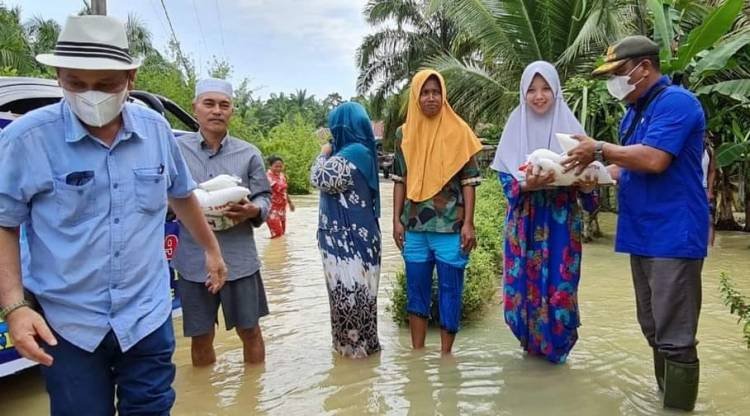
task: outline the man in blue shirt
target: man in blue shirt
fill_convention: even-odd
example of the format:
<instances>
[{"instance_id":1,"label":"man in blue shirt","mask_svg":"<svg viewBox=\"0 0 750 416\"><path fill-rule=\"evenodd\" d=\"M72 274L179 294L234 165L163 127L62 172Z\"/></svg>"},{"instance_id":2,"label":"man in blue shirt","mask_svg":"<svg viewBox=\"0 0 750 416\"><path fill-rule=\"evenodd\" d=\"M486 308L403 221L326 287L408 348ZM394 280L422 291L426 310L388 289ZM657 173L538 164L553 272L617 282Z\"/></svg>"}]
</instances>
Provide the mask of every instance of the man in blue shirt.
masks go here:
<instances>
[{"instance_id":1,"label":"man in blue shirt","mask_svg":"<svg viewBox=\"0 0 750 416\"><path fill-rule=\"evenodd\" d=\"M195 186L166 120L155 112L125 101L140 63L128 54L125 27L121 22L106 16L70 16L53 53L39 55L36 60L55 67L65 100L31 112L12 123L0 133L0 306L19 354L42 364L53 415L114 415L116 402L118 414L168 414L176 397L171 385L176 371L171 361L175 343L171 320L171 297L163 245L164 221L168 203L205 251L209 291L218 292L226 277L226 268L217 243L192 192ZM21 283L17 229L23 223L29 255ZM41 314L36 312L24 298L24 287L38 299Z\"/></svg>"},{"instance_id":2,"label":"man in blue shirt","mask_svg":"<svg viewBox=\"0 0 750 416\"><path fill-rule=\"evenodd\" d=\"M569 169L581 169L596 159L612 163L609 170L619 182L619 213L616 241L616 251L630 254L636 297L638 322L653 351L656 377L660 390L664 390L664 407L693 410L697 395L699 370L695 338L701 304L701 274L703 261L707 254L708 220L709 216L707 196L702 186L702 160L705 120L701 105L692 93L671 83L659 70L659 46L644 36L633 36L624 39L609 49L605 64L595 70L594 75L606 75L608 90L614 97L627 102L628 108L620 128L620 145L602 142L586 137L580 137L581 144L570 152L565 163Z\"/></svg>"}]
</instances>

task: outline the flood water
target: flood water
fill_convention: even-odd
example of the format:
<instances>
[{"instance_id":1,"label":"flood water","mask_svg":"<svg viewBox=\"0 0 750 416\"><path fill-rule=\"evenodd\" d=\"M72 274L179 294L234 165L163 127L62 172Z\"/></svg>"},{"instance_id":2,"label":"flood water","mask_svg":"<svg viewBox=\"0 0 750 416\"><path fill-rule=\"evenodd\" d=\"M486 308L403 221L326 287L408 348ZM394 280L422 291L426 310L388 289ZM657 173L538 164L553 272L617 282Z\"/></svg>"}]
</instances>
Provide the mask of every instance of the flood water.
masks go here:
<instances>
[{"instance_id":1,"label":"flood water","mask_svg":"<svg viewBox=\"0 0 750 416\"><path fill-rule=\"evenodd\" d=\"M340 358L331 351L328 300L315 240L317 197L294 197L298 210L289 216L287 237L271 241L265 228L256 237L264 266L264 281L272 314L262 320L267 356L264 368L244 366L241 345L233 332L218 331L216 344L218 361L212 368L191 368L189 340L181 337L181 320L176 320L177 344L175 359L177 366L175 415L351 415L374 414L401 415L633 415L678 414L662 410L652 372L651 354L636 321L628 257L612 253L613 215L603 214L602 225L608 236L585 246L581 285L579 294L582 323L579 341L566 364L557 366L524 355L502 320L500 304L492 304L483 319L463 328L457 338L454 357L440 357L438 332L430 331L425 352L411 352L408 329L394 324L388 311L394 271L400 267L400 257L390 238L390 185L383 181L383 270L379 294L379 332L383 353L360 362ZM740 327L721 302L718 289L719 273L728 271L746 294L750 295L750 234L720 233L704 269L703 306L698 337L702 371L696 415L750 415L750 351L745 347ZM48 402L38 370L34 369L0 380L0 406L6 415L48 415Z\"/></svg>"}]
</instances>

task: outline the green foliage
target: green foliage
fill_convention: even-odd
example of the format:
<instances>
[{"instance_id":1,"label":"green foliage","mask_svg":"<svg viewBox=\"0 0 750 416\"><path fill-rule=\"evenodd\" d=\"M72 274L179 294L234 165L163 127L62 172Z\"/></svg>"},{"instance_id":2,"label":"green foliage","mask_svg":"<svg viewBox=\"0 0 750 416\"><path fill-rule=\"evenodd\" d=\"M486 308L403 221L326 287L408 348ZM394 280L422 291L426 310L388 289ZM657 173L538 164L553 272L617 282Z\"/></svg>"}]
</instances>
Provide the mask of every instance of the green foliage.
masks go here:
<instances>
[{"instance_id":1,"label":"green foliage","mask_svg":"<svg viewBox=\"0 0 750 416\"><path fill-rule=\"evenodd\" d=\"M137 71L136 88L165 96L169 98L191 114L195 82L195 78L189 78L184 75L180 68L175 62L171 62L158 55L151 55L146 58L142 67Z\"/></svg>"},{"instance_id":2,"label":"green foliage","mask_svg":"<svg viewBox=\"0 0 750 416\"><path fill-rule=\"evenodd\" d=\"M475 127L475 131L478 137L482 139L483 142L488 144L497 145L504 126L502 124L488 123L480 123Z\"/></svg>"},{"instance_id":3,"label":"green foliage","mask_svg":"<svg viewBox=\"0 0 750 416\"><path fill-rule=\"evenodd\" d=\"M396 273L393 289L389 292L391 303L387 309L391 312L393 320L398 324L401 325L406 323L408 319L408 315L406 310L407 300L407 285L405 273L402 269Z\"/></svg>"},{"instance_id":4,"label":"green foliage","mask_svg":"<svg viewBox=\"0 0 750 416\"><path fill-rule=\"evenodd\" d=\"M598 139L613 142L617 141L620 120L624 111L624 106L612 98L607 91L606 87L602 81L577 76L568 79L564 86L564 95L568 104L589 135Z\"/></svg>"},{"instance_id":5,"label":"green foliage","mask_svg":"<svg viewBox=\"0 0 750 416\"><path fill-rule=\"evenodd\" d=\"M286 175L288 179L289 192L293 194L310 193L309 172L313 162L320 149L319 142L312 124L298 115L289 121L285 121L271 129L267 136L257 143L265 158L273 155L281 157L284 161L286 168Z\"/></svg>"},{"instance_id":6,"label":"green foliage","mask_svg":"<svg viewBox=\"0 0 750 416\"><path fill-rule=\"evenodd\" d=\"M669 65L668 69L675 71L682 71L686 68L693 58L701 52L712 47L724 35L730 30L738 15L742 8L744 0L725 0L720 6L711 11L705 19L703 23L690 32L685 43L680 46L677 52L676 57Z\"/></svg>"},{"instance_id":7,"label":"green foliage","mask_svg":"<svg viewBox=\"0 0 750 416\"><path fill-rule=\"evenodd\" d=\"M663 3L661 0L647 0L646 3L653 15L653 21L655 36L654 36L661 46L661 59L667 61L671 61L672 57L672 40L673 38L671 24L671 20L667 18L670 9L668 5Z\"/></svg>"},{"instance_id":8,"label":"green foliage","mask_svg":"<svg viewBox=\"0 0 750 416\"><path fill-rule=\"evenodd\" d=\"M450 94L451 103L458 113L472 123L479 121L501 124L505 115L518 104L518 86L524 67L535 60L544 60L554 63L563 79L573 74L589 72L597 58L609 43L628 33L632 6L626 2L563 0L486 0L482 1L464 0L432 0L446 7L446 13L460 31L473 39L478 46L473 52L462 57L448 52L427 60L426 64L435 67L445 75Z\"/></svg>"},{"instance_id":9,"label":"green foliage","mask_svg":"<svg viewBox=\"0 0 750 416\"><path fill-rule=\"evenodd\" d=\"M12 67L6 67L0 67L0 76L8 76L12 77L14 76L18 76L18 70Z\"/></svg>"},{"instance_id":10,"label":"green foliage","mask_svg":"<svg viewBox=\"0 0 750 416\"><path fill-rule=\"evenodd\" d=\"M476 319L496 295L499 285L499 279L502 272L502 260L505 201L499 181L492 176L477 188L477 205L475 209L475 226L478 245L472 254L467 268L462 299L463 306L462 317L464 321ZM393 316L394 321L401 324L407 321L406 304L406 278L404 272L400 271L396 275L394 287L391 291L391 304L389 308ZM436 303L437 289L435 280L433 287L433 303Z\"/></svg>"},{"instance_id":11,"label":"green foliage","mask_svg":"<svg viewBox=\"0 0 750 416\"><path fill-rule=\"evenodd\" d=\"M743 323L743 332L748 348L750 348L750 304L747 298L740 293L736 288L730 278L726 273L722 273L720 277L720 290L724 304L730 308L730 313L736 315L738 318L738 323Z\"/></svg>"},{"instance_id":12,"label":"green foliage","mask_svg":"<svg viewBox=\"0 0 750 416\"><path fill-rule=\"evenodd\" d=\"M31 54L31 48L25 32L20 20L20 8L18 7L12 9L6 8L4 4L0 2L0 67L5 68L13 68L17 69L19 73L24 74L33 70L35 66L35 62Z\"/></svg>"},{"instance_id":13,"label":"green foliage","mask_svg":"<svg viewBox=\"0 0 750 416\"><path fill-rule=\"evenodd\" d=\"M750 131L747 131L738 124L736 118L732 122L732 134L736 140L732 141L726 140L717 150L716 155L717 164L721 169L739 162L750 161Z\"/></svg>"},{"instance_id":14,"label":"green foliage","mask_svg":"<svg viewBox=\"0 0 750 416\"><path fill-rule=\"evenodd\" d=\"M446 15L442 7L430 8L430 0L370 0L365 7L364 14L368 23L377 28L375 32L366 36L358 49L356 58L360 71L357 81L357 90L363 94L373 89L378 100L383 100L388 96L402 90L404 85L424 64L429 57L450 51L462 56L472 48L466 48L473 40L461 35L452 21Z\"/></svg>"},{"instance_id":15,"label":"green foliage","mask_svg":"<svg viewBox=\"0 0 750 416\"><path fill-rule=\"evenodd\" d=\"M506 200L500 183L494 171L491 176L485 178L483 184L477 188L475 215L475 225L478 244L478 248L493 255L492 260L498 265L497 271L501 269L502 261L504 225L506 206Z\"/></svg>"},{"instance_id":16,"label":"green foliage","mask_svg":"<svg viewBox=\"0 0 750 416\"><path fill-rule=\"evenodd\" d=\"M226 79L232 74L233 68L231 64L225 60L222 60L214 56L213 61L208 71L210 77L221 79Z\"/></svg>"},{"instance_id":17,"label":"green foliage","mask_svg":"<svg viewBox=\"0 0 750 416\"><path fill-rule=\"evenodd\" d=\"M743 30L719 43L697 62L694 72L701 75L710 71L717 71L725 69L729 64L731 59L735 57L740 50L750 43L750 30Z\"/></svg>"},{"instance_id":18,"label":"green foliage","mask_svg":"<svg viewBox=\"0 0 750 416\"><path fill-rule=\"evenodd\" d=\"M750 79L743 79L737 80L724 81L701 87L696 90L696 94L700 96L715 94L720 94L741 102L750 102Z\"/></svg>"},{"instance_id":19,"label":"green foliage","mask_svg":"<svg viewBox=\"0 0 750 416\"><path fill-rule=\"evenodd\" d=\"M496 253L492 253L483 248L479 248L471 255L471 259L467 267L464 291L462 298L462 319L466 320L477 319L487 306L496 296L500 282L500 276L502 272L501 264L495 261Z\"/></svg>"}]
</instances>

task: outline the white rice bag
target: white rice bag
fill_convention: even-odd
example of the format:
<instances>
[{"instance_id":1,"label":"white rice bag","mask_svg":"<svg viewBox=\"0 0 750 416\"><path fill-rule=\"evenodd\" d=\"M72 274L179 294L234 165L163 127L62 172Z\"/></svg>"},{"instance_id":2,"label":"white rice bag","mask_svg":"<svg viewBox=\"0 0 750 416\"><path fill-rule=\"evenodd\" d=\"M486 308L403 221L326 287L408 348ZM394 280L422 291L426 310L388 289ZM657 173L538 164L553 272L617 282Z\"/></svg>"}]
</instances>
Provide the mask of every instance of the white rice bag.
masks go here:
<instances>
[{"instance_id":1,"label":"white rice bag","mask_svg":"<svg viewBox=\"0 0 750 416\"><path fill-rule=\"evenodd\" d=\"M233 186L231 187L208 192L200 188L195 190L194 192L199 201L199 202L204 214L211 214L215 215L222 214L223 210L227 207L229 203L238 203L247 197L250 192L247 188L238 186Z\"/></svg>"},{"instance_id":2,"label":"white rice bag","mask_svg":"<svg viewBox=\"0 0 750 416\"><path fill-rule=\"evenodd\" d=\"M605 166L597 161L593 162L579 175L575 175L575 169L565 173L563 167L560 163L566 157L564 153L561 155L547 149L537 149L527 157L527 161L518 169L523 172L530 168L534 170L533 173L540 174L544 174L550 171L555 172L555 181L550 185L555 186L572 186L578 179L582 180L588 177L596 179L598 184L603 185L613 184L614 183Z\"/></svg>"},{"instance_id":3,"label":"white rice bag","mask_svg":"<svg viewBox=\"0 0 750 416\"><path fill-rule=\"evenodd\" d=\"M560 133L556 133L555 135L558 142L565 153L569 152L571 150L577 146L580 142L573 137L573 135L569 134Z\"/></svg>"},{"instance_id":4,"label":"white rice bag","mask_svg":"<svg viewBox=\"0 0 750 416\"><path fill-rule=\"evenodd\" d=\"M222 174L215 177L207 181L203 182L199 184L199 188L209 192L239 186L242 180L238 177L231 175Z\"/></svg>"}]
</instances>

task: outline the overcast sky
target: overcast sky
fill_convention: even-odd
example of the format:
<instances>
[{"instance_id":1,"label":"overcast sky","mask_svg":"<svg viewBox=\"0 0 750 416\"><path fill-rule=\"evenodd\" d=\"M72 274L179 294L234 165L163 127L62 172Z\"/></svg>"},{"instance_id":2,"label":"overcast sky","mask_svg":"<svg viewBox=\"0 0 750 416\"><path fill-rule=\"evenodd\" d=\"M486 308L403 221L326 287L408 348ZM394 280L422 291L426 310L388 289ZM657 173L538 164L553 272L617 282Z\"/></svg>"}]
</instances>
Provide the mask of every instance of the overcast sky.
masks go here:
<instances>
[{"instance_id":1,"label":"overcast sky","mask_svg":"<svg viewBox=\"0 0 750 416\"><path fill-rule=\"evenodd\" d=\"M355 95L357 71L355 61L355 52L365 34L370 30L361 14L367 0L164 0L183 51L194 60L200 76L204 76L214 55L231 63L234 70L230 80L238 82L247 76L254 88L262 87L258 94L265 97L272 92L292 92L298 89L304 89L320 98L337 91L345 98ZM124 20L131 13L135 13L151 31L155 45L161 52L166 49L170 34L161 0L108 0L108 14ZM6 6L21 6L23 22L34 16L54 19L63 24L67 15L78 13L82 6L82 0L4 0Z\"/></svg>"}]
</instances>

